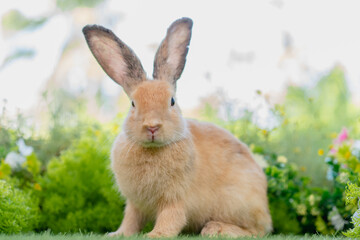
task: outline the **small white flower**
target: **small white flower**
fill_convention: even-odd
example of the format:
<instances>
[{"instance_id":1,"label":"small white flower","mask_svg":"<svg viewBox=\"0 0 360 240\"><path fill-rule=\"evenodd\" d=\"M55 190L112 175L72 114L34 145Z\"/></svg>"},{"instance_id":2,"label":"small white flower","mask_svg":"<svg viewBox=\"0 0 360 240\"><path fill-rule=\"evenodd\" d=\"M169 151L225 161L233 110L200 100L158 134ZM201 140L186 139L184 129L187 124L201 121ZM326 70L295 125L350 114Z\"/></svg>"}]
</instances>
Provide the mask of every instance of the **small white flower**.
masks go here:
<instances>
[{"instance_id":1,"label":"small white flower","mask_svg":"<svg viewBox=\"0 0 360 240\"><path fill-rule=\"evenodd\" d=\"M263 156L259 154L255 154L253 155L255 160L262 168L266 168L268 165L268 164Z\"/></svg>"},{"instance_id":2,"label":"small white flower","mask_svg":"<svg viewBox=\"0 0 360 240\"><path fill-rule=\"evenodd\" d=\"M347 173L345 172L341 172L338 177L338 181L339 179L340 183L344 183L345 184L349 181L349 177Z\"/></svg>"},{"instance_id":3,"label":"small white flower","mask_svg":"<svg viewBox=\"0 0 360 240\"><path fill-rule=\"evenodd\" d=\"M345 224L349 223L348 222L344 220L340 214L339 213L338 209L334 206L332 210L329 214L330 221L333 226L334 226L335 230L339 231L343 229Z\"/></svg>"},{"instance_id":4,"label":"small white flower","mask_svg":"<svg viewBox=\"0 0 360 240\"><path fill-rule=\"evenodd\" d=\"M333 181L334 177L333 176L333 172L332 167L329 167L327 171L326 177L328 179L326 180Z\"/></svg>"},{"instance_id":5,"label":"small white flower","mask_svg":"<svg viewBox=\"0 0 360 240\"><path fill-rule=\"evenodd\" d=\"M33 152L33 148L31 146L27 146L22 138L17 141L17 145L19 149L19 152L24 156L28 156Z\"/></svg>"},{"instance_id":6,"label":"small white flower","mask_svg":"<svg viewBox=\"0 0 360 240\"><path fill-rule=\"evenodd\" d=\"M23 156L15 152L11 152L9 153L8 153L5 159L5 163L9 164L11 167L11 168L15 169L21 167L22 163L24 163L26 160L27 159Z\"/></svg>"},{"instance_id":7,"label":"small white flower","mask_svg":"<svg viewBox=\"0 0 360 240\"><path fill-rule=\"evenodd\" d=\"M297 215L298 214L303 216L306 215L307 211L306 205L304 204L299 204L296 208Z\"/></svg>"},{"instance_id":8,"label":"small white flower","mask_svg":"<svg viewBox=\"0 0 360 240\"><path fill-rule=\"evenodd\" d=\"M360 140L355 140L352 146L353 150L354 149L360 150Z\"/></svg>"},{"instance_id":9,"label":"small white flower","mask_svg":"<svg viewBox=\"0 0 360 240\"><path fill-rule=\"evenodd\" d=\"M308 198L309 202L311 206L314 206L315 202L315 197L312 193Z\"/></svg>"},{"instance_id":10,"label":"small white flower","mask_svg":"<svg viewBox=\"0 0 360 240\"><path fill-rule=\"evenodd\" d=\"M360 140L355 140L352 146L352 154L356 156L360 157Z\"/></svg>"},{"instance_id":11,"label":"small white flower","mask_svg":"<svg viewBox=\"0 0 360 240\"><path fill-rule=\"evenodd\" d=\"M353 222L358 222L360 218L360 209L359 209L353 214L352 218Z\"/></svg>"},{"instance_id":12,"label":"small white flower","mask_svg":"<svg viewBox=\"0 0 360 240\"><path fill-rule=\"evenodd\" d=\"M285 162L286 164L288 160L286 160L288 159L284 156L281 155L277 157L277 162L285 164Z\"/></svg>"}]
</instances>

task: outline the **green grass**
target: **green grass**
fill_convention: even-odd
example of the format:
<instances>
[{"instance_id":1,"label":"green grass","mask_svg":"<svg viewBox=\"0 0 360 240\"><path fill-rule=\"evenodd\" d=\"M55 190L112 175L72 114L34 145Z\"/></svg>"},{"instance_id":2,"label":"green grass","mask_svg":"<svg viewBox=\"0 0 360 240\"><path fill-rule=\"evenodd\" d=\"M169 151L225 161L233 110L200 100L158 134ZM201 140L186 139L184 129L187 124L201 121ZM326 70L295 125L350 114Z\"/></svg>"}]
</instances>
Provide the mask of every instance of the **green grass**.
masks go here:
<instances>
[{"instance_id":1,"label":"green grass","mask_svg":"<svg viewBox=\"0 0 360 240\"><path fill-rule=\"evenodd\" d=\"M8 235L0 234L0 240L60 240L94 240L105 239L109 240L110 239L114 240L123 239L129 240L146 239L150 239L143 235L130 237L124 238L126 237L117 237L113 238L98 234L53 234L46 232L45 233L35 234L30 234ZM316 235L297 236L285 235L273 235L262 238L256 238L258 240L264 239L275 240L301 240L305 239L314 240L320 240L341 239L345 239L345 237L335 237ZM213 239L211 240L218 239L228 239L223 237L209 238L202 237L198 236L181 236L176 238L180 240L196 240L196 239L200 240ZM252 240L255 238L240 238L243 240L252 239Z\"/></svg>"}]
</instances>

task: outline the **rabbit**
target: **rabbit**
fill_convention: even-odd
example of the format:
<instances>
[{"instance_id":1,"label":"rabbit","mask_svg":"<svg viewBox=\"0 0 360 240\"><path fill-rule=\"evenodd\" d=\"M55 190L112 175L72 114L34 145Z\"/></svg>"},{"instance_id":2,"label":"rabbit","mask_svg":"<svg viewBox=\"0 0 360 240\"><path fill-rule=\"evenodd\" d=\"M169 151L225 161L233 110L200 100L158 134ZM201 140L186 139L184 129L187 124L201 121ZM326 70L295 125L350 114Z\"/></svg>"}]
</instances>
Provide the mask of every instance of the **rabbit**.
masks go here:
<instances>
[{"instance_id":1,"label":"rabbit","mask_svg":"<svg viewBox=\"0 0 360 240\"><path fill-rule=\"evenodd\" d=\"M123 87L131 102L131 106L123 125L123 131L117 137L111 149L111 166L120 192L126 199L125 214L119 229L108 235L113 236L121 235L130 236L139 233L148 221L155 221L154 229L146 235L152 238L177 236L180 232L197 233L207 236L215 236L220 235L232 237L249 236L262 236L272 231L272 221L269 211L267 195L267 181L262 169L255 161L248 147L226 130L212 124L183 118L175 95L177 82L183 71L190 41L193 23L190 18L181 18L171 24L155 55L153 79L148 79L140 61L133 51L111 31L99 25L88 25L83 28L84 36L91 51L97 61L110 78Z\"/></svg>"}]
</instances>

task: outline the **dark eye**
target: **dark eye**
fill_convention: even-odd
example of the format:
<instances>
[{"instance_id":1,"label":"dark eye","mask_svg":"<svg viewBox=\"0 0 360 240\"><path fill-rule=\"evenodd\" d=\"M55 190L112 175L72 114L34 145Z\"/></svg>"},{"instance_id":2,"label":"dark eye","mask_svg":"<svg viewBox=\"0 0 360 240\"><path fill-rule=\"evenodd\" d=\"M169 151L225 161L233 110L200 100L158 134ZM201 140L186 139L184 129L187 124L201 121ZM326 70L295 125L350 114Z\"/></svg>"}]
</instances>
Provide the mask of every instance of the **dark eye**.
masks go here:
<instances>
[{"instance_id":1,"label":"dark eye","mask_svg":"<svg viewBox=\"0 0 360 240\"><path fill-rule=\"evenodd\" d=\"M131 105L132 103L132 107L136 108L135 107L134 101L132 101Z\"/></svg>"},{"instance_id":2,"label":"dark eye","mask_svg":"<svg viewBox=\"0 0 360 240\"><path fill-rule=\"evenodd\" d=\"M174 106L175 105L175 101L173 97L171 99L171 106Z\"/></svg>"}]
</instances>

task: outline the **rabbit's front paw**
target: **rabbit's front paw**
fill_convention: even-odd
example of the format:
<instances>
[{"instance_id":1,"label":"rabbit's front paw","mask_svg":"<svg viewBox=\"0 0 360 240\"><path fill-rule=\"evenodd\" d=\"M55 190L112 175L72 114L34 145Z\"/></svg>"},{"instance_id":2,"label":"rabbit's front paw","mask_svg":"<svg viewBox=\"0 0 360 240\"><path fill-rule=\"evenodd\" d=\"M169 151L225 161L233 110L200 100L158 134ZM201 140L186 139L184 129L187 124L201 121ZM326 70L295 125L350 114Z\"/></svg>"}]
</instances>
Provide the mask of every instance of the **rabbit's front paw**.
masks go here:
<instances>
[{"instance_id":1,"label":"rabbit's front paw","mask_svg":"<svg viewBox=\"0 0 360 240\"><path fill-rule=\"evenodd\" d=\"M123 233L119 231L114 231L116 232L112 232L105 234L110 237L114 237L118 236L123 235Z\"/></svg>"},{"instance_id":2,"label":"rabbit's front paw","mask_svg":"<svg viewBox=\"0 0 360 240\"><path fill-rule=\"evenodd\" d=\"M150 232L146 235L146 236L150 238L156 238L171 237L176 236L176 234L171 234L164 232L158 231L154 231L154 230Z\"/></svg>"},{"instance_id":3,"label":"rabbit's front paw","mask_svg":"<svg viewBox=\"0 0 360 240\"><path fill-rule=\"evenodd\" d=\"M204 236L216 236L220 234L222 229L221 225L219 223L211 221L212 222L208 222L203 228L201 232L201 235Z\"/></svg>"},{"instance_id":4,"label":"rabbit's front paw","mask_svg":"<svg viewBox=\"0 0 360 240\"><path fill-rule=\"evenodd\" d=\"M154 231L150 231L152 232L149 232L146 236L150 238L159 238L163 236L160 232Z\"/></svg>"}]
</instances>

